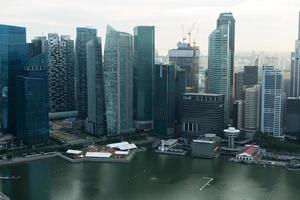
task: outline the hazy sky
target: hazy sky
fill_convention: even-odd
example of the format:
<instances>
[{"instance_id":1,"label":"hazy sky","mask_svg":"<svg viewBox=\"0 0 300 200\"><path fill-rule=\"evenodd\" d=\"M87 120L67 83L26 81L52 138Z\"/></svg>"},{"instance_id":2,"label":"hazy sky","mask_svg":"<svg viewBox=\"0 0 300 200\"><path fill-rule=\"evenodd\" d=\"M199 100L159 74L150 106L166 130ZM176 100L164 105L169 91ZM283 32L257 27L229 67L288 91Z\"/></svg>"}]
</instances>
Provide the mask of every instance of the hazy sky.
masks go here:
<instances>
[{"instance_id":1,"label":"hazy sky","mask_svg":"<svg viewBox=\"0 0 300 200\"><path fill-rule=\"evenodd\" d=\"M37 35L45 35L50 32L56 32L60 34L68 34L75 38L75 28L79 26L90 26L98 29L98 35L104 37L107 23L111 25L118 30L132 33L133 27L137 25L156 25L156 47L161 54L165 54L168 49L176 47L176 43L182 38L182 23L187 31L195 21L196 25L194 31L195 34L199 27L199 33L197 41L201 51L207 55L208 37L209 33L215 29L216 21L220 12L225 12L232 11L236 21L236 49L242 51L249 51L253 50L260 51L291 51L294 47L294 42L297 36L298 17L298 13L300 9L300 0L1 0L0 23L17 25L27 27L28 40Z\"/></svg>"}]
</instances>

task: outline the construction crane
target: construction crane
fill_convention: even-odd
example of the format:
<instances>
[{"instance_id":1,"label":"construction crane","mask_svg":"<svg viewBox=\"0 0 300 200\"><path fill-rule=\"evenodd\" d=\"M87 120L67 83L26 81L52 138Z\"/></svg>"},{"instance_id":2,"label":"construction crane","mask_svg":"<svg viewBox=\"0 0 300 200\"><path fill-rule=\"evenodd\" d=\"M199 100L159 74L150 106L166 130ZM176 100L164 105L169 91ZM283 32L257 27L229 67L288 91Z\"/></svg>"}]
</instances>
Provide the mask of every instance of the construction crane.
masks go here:
<instances>
[{"instance_id":1,"label":"construction crane","mask_svg":"<svg viewBox=\"0 0 300 200\"><path fill-rule=\"evenodd\" d=\"M195 36L193 40L193 46L196 47L196 44L199 32L199 28L197 28L197 31Z\"/></svg>"},{"instance_id":2,"label":"construction crane","mask_svg":"<svg viewBox=\"0 0 300 200\"><path fill-rule=\"evenodd\" d=\"M194 27L196 23L193 23L192 27L191 28L188 33L189 45L191 45L191 35L193 31Z\"/></svg>"},{"instance_id":3,"label":"construction crane","mask_svg":"<svg viewBox=\"0 0 300 200\"><path fill-rule=\"evenodd\" d=\"M185 42L186 38L184 35L184 25L182 23L182 38L183 44Z\"/></svg>"}]
</instances>

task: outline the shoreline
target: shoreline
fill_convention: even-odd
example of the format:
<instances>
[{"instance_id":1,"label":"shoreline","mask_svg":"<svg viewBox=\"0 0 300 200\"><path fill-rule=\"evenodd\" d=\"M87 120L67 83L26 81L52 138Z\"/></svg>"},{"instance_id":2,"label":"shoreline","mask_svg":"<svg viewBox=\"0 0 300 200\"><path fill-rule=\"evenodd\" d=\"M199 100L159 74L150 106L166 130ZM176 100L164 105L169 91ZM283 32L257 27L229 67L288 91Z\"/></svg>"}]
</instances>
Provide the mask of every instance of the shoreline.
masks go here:
<instances>
[{"instance_id":1,"label":"shoreline","mask_svg":"<svg viewBox=\"0 0 300 200\"><path fill-rule=\"evenodd\" d=\"M27 157L19 157L9 160L1 160L0 162L0 166L4 166L17 164L33 161L37 160L41 160L51 158L56 157L61 153L56 152L55 153L49 154L43 154L38 156L26 158Z\"/></svg>"},{"instance_id":2,"label":"shoreline","mask_svg":"<svg viewBox=\"0 0 300 200\"><path fill-rule=\"evenodd\" d=\"M142 146L142 148L134 150L125 158L124 159L110 158L88 158L86 157L77 159L73 159L66 156L61 153L57 152L54 152L50 154L42 154L37 156L31 157L25 158L27 157L20 157L9 160L1 160L0 162L0 166L5 166L17 164L39 160L40 160L57 157L61 159L72 163L91 162L99 162L106 163L104 162L111 163L127 163L131 161L134 157L136 153L145 151L145 150Z\"/></svg>"}]
</instances>

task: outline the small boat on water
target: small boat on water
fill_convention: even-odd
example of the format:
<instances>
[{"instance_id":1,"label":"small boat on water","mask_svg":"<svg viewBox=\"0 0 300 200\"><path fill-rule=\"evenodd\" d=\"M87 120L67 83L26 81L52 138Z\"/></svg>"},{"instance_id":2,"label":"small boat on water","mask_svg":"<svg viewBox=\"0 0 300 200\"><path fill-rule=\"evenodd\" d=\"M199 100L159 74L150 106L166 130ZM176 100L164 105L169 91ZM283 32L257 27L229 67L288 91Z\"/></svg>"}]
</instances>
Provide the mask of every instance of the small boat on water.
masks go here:
<instances>
[{"instance_id":1,"label":"small boat on water","mask_svg":"<svg viewBox=\"0 0 300 200\"><path fill-rule=\"evenodd\" d=\"M287 168L285 169L292 170L300 170L300 161L298 160L291 160L285 167Z\"/></svg>"}]
</instances>

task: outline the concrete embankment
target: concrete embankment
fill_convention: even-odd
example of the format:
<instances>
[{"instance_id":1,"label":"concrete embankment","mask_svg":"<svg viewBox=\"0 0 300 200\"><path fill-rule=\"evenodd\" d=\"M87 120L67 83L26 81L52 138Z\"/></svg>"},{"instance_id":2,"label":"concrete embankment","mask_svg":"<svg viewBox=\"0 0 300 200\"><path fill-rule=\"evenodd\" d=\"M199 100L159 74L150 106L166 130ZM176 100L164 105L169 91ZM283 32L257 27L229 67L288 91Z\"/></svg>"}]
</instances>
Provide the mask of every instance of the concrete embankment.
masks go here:
<instances>
[{"instance_id":1,"label":"concrete embankment","mask_svg":"<svg viewBox=\"0 0 300 200\"><path fill-rule=\"evenodd\" d=\"M122 159L118 158L98 158L86 157L74 159L71 158L62 154L58 154L58 158L59 157L67 161L72 163L89 162L108 162L123 163L130 162L132 160L135 155L137 151L133 150L127 157Z\"/></svg>"},{"instance_id":2,"label":"concrete embankment","mask_svg":"<svg viewBox=\"0 0 300 200\"><path fill-rule=\"evenodd\" d=\"M89 162L110 162L123 163L130 162L134 157L137 152L145 151L146 149L142 147L142 148L137 149L132 151L127 157L123 159L117 158L89 158L85 157L77 159L73 159L60 153L56 152L54 152L50 154L48 153L44 154L34 155L31 157L21 157L15 158L8 160L1 160L0 162L0 166L10 165L33 161L38 160L51 158L58 157L62 159L72 163Z\"/></svg>"},{"instance_id":3,"label":"concrete embankment","mask_svg":"<svg viewBox=\"0 0 300 200\"><path fill-rule=\"evenodd\" d=\"M19 157L8 160L1 160L0 162L0 166L9 165L18 164L22 163L27 162L38 160L51 158L55 157L59 155L59 153L55 153L57 152L50 154L43 154L31 157Z\"/></svg>"}]
</instances>

